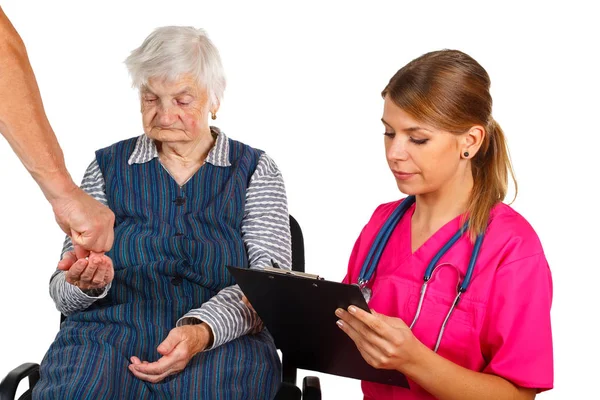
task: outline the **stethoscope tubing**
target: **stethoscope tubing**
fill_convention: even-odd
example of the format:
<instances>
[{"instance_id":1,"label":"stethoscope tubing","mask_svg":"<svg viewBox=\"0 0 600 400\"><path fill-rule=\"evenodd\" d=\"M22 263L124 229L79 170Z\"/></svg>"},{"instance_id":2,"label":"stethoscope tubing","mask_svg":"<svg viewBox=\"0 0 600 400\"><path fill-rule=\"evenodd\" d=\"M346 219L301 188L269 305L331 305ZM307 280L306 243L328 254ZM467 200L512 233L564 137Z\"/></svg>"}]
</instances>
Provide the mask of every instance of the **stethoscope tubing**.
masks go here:
<instances>
[{"instance_id":1,"label":"stethoscope tubing","mask_svg":"<svg viewBox=\"0 0 600 400\"><path fill-rule=\"evenodd\" d=\"M415 201L415 196L409 196L403 200L387 219L377 235L362 266L358 281L359 285L363 290L373 275L377 266L382 253L395 227L406 212ZM484 233L480 233L476 238L469 262L466 274L457 290L457 294L442 324L435 344L434 351L438 351L447 323L460 300L462 295L468 288L471 282L474 270L480 251L484 237ZM435 255L429 263L424 275L417 308L414 318L410 326L411 331L417 322L420 316L429 281L437 264L448 250L460 239L467 230L469 225L468 219L455 234L444 245Z\"/></svg>"}]
</instances>

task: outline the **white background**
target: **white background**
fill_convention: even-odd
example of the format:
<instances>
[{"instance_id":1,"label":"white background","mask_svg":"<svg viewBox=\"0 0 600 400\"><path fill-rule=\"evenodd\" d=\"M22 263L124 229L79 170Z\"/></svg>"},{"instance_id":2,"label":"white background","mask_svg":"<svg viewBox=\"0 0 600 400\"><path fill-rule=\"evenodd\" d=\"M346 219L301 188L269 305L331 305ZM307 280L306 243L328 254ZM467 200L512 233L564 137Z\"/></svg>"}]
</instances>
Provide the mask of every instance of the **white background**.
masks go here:
<instances>
[{"instance_id":1,"label":"white background","mask_svg":"<svg viewBox=\"0 0 600 400\"><path fill-rule=\"evenodd\" d=\"M229 136L267 151L278 163L287 184L290 212L298 218L305 233L307 270L337 281L343 278L353 242L377 205L400 197L384 158L380 92L392 75L408 61L428 51L446 48L462 49L480 62L491 75L495 117L507 134L520 189L514 208L526 217L540 235L554 278L553 326L555 349L555 389L538 397L547 400L597 398L599 321L598 198L593 196L598 182L598 116L600 87L598 49L598 15L587 2L498 2L497 7L486 2L326 1L311 2L119 1L87 2L4 0L1 5L24 39L37 77L48 115L61 144L74 179L79 182L96 149L141 133L139 104L122 61L156 27L166 25L191 25L205 28L221 52L228 79L226 96L216 122ZM48 280L57 263L63 235L54 223L51 209L4 139L0 139L0 377L24 361L40 361L58 330L59 316L48 294ZM358 381L321 375L324 399L361 399Z\"/></svg>"}]
</instances>

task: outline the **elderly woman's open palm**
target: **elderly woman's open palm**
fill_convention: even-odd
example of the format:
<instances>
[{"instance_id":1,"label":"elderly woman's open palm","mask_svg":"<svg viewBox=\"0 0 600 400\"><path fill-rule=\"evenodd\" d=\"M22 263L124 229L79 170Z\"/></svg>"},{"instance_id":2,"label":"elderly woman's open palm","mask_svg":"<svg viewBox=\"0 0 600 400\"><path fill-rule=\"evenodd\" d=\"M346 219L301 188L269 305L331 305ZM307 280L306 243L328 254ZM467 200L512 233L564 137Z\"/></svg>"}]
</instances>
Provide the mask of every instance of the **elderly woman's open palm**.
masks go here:
<instances>
[{"instance_id":1,"label":"elderly woman's open palm","mask_svg":"<svg viewBox=\"0 0 600 400\"><path fill-rule=\"evenodd\" d=\"M88 252L76 244L74 251L67 251L58 265L58 269L66 271L66 281L71 284L78 287L83 290L100 289L104 288L114 279L114 272L112 260L103 253Z\"/></svg>"}]
</instances>

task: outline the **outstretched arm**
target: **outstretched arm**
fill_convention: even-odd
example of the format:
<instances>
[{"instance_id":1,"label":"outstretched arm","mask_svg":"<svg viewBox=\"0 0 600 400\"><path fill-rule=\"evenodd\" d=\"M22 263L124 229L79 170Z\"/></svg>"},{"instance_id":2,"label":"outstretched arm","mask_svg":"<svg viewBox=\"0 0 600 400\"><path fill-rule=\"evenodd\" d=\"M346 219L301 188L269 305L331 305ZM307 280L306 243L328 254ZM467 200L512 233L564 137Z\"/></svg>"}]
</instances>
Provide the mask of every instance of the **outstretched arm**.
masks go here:
<instances>
[{"instance_id":1,"label":"outstretched arm","mask_svg":"<svg viewBox=\"0 0 600 400\"><path fill-rule=\"evenodd\" d=\"M112 245L113 235L114 216L112 212L85 193L74 183L66 168L62 151L45 113L38 86L23 41L0 7L0 132L6 139L23 164L38 184L52 206L57 221L62 230L73 238L74 242L81 245L86 249L100 252L109 250Z\"/></svg>"}]
</instances>

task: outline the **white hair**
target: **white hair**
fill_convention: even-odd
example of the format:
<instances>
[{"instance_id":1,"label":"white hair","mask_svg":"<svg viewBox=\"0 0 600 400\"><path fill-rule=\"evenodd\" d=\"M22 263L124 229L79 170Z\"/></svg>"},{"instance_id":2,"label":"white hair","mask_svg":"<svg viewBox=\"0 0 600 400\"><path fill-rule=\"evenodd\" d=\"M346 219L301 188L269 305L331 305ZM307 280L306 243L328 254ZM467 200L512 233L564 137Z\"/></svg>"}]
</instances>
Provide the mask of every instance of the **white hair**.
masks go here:
<instances>
[{"instance_id":1,"label":"white hair","mask_svg":"<svg viewBox=\"0 0 600 400\"><path fill-rule=\"evenodd\" d=\"M203 29L198 29L191 27L168 26L155 29L144 41L141 46L131 52L125 63L131 76L133 86L139 90L148 83L149 78L157 78L175 81L184 74L190 74L196 78L198 84L207 89L211 107L220 104L224 94L226 82L220 56L218 51Z\"/></svg>"}]
</instances>

